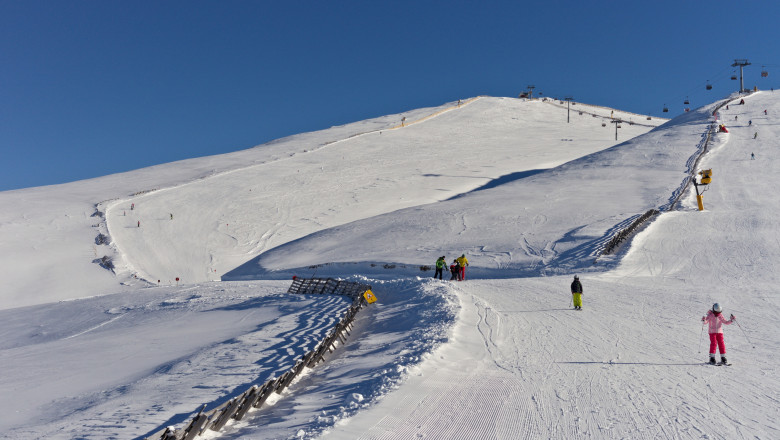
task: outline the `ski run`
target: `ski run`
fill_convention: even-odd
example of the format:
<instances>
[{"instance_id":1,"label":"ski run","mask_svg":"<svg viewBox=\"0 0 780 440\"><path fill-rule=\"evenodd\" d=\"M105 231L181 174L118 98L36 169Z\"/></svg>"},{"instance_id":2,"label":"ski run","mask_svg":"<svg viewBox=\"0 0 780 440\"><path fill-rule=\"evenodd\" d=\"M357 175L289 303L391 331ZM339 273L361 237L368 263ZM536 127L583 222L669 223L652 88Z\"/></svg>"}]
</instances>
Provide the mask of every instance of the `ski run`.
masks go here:
<instances>
[{"instance_id":1,"label":"ski run","mask_svg":"<svg viewBox=\"0 0 780 440\"><path fill-rule=\"evenodd\" d=\"M197 437L227 439L780 439L779 319L780 200L773 192L780 182L780 93L760 92L721 99L667 121L581 103L571 106L571 124L560 101L478 97L293 136L235 153L187 160L79 182L0 193L0 366L0 437L12 439L141 439L167 426L183 427L203 405L213 409L249 387L283 373L333 326L350 301L335 295L286 295L292 276L341 278L370 285L379 300L359 313L349 341L243 420ZM709 333L702 319L716 302L740 324L722 326L730 368L709 368ZM448 264L463 254L469 261L464 282L433 279L433 264L442 255ZM613 235L653 208L657 211L610 255L599 254ZM701 187L704 211L699 211L691 175L712 168L712 183ZM583 284L582 311L574 311L570 285L575 274ZM708 131L723 123L729 132L713 133L703 150Z\"/></svg>"}]
</instances>

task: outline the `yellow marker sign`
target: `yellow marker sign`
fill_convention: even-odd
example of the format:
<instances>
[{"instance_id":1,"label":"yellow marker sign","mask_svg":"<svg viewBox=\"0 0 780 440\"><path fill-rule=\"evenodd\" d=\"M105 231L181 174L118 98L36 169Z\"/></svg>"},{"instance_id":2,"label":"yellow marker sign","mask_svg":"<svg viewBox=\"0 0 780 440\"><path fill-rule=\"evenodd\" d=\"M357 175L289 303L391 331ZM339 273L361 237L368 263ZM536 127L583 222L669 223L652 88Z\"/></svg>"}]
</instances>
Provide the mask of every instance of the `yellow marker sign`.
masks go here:
<instances>
[{"instance_id":1,"label":"yellow marker sign","mask_svg":"<svg viewBox=\"0 0 780 440\"><path fill-rule=\"evenodd\" d=\"M363 295L366 300L369 304L373 303L377 301L377 297L375 296L371 290L367 290Z\"/></svg>"}]
</instances>

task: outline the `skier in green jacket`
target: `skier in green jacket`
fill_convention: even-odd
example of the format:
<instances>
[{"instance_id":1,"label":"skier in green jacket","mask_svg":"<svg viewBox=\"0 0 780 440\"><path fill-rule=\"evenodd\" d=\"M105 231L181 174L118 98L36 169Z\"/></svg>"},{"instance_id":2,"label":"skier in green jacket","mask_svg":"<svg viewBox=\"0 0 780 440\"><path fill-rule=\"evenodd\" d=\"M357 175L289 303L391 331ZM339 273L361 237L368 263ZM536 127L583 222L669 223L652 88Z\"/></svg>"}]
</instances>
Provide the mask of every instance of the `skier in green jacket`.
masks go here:
<instances>
[{"instance_id":1,"label":"skier in green jacket","mask_svg":"<svg viewBox=\"0 0 780 440\"><path fill-rule=\"evenodd\" d=\"M441 280L443 275L443 270L446 266L445 256L441 256L440 258L436 260L435 266L436 266L434 277L435 278L437 278Z\"/></svg>"}]
</instances>

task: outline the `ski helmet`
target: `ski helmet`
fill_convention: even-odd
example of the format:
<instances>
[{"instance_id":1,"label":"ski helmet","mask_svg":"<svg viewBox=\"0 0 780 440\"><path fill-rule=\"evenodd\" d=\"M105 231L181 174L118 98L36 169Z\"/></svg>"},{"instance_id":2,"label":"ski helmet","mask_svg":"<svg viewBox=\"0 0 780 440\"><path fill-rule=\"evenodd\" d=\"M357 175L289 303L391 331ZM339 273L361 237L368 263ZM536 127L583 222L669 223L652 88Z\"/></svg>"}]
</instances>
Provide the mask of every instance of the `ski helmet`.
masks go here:
<instances>
[{"instance_id":1,"label":"ski helmet","mask_svg":"<svg viewBox=\"0 0 780 440\"><path fill-rule=\"evenodd\" d=\"M576 280L580 279L578 277L578 275L574 275L574 279Z\"/></svg>"},{"instance_id":2,"label":"ski helmet","mask_svg":"<svg viewBox=\"0 0 780 440\"><path fill-rule=\"evenodd\" d=\"M720 304L719 303L715 303L712 307L712 311L715 313L720 313L722 312L722 308Z\"/></svg>"}]
</instances>

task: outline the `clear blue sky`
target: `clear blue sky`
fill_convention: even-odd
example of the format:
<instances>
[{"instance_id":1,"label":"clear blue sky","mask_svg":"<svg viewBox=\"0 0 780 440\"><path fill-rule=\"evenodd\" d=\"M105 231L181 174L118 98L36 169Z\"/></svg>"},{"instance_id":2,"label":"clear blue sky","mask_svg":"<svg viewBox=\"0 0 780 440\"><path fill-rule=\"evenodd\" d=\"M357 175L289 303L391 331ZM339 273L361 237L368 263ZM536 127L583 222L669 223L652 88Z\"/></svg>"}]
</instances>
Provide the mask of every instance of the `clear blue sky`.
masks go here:
<instances>
[{"instance_id":1,"label":"clear blue sky","mask_svg":"<svg viewBox=\"0 0 780 440\"><path fill-rule=\"evenodd\" d=\"M554 1L239 1L0 0L0 190L64 183L187 158L218 154L251 147L277 138L478 95L516 96L531 83L547 96L573 96L575 100L660 116L665 103L673 116L683 111L683 99L690 97L692 107L711 102L738 88L730 78L734 58L747 58L754 64L746 69L746 86L780 87L780 3L773 1ZM762 64L769 72L769 78L759 78ZM715 86L711 92L704 89L707 79Z\"/></svg>"}]
</instances>

